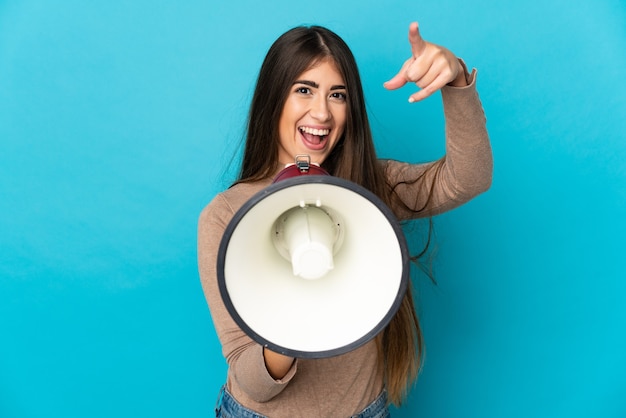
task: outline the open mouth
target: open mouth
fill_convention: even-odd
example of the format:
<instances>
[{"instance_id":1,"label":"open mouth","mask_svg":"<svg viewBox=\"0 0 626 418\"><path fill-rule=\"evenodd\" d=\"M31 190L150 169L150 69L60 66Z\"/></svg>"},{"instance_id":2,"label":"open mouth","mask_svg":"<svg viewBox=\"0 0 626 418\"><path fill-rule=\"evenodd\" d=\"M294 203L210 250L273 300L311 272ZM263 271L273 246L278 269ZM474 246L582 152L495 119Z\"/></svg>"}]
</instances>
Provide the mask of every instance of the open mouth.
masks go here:
<instances>
[{"instance_id":1,"label":"open mouth","mask_svg":"<svg viewBox=\"0 0 626 418\"><path fill-rule=\"evenodd\" d=\"M314 150L318 150L324 148L331 129L319 129L307 127L299 127L298 129L303 139L306 146Z\"/></svg>"}]
</instances>

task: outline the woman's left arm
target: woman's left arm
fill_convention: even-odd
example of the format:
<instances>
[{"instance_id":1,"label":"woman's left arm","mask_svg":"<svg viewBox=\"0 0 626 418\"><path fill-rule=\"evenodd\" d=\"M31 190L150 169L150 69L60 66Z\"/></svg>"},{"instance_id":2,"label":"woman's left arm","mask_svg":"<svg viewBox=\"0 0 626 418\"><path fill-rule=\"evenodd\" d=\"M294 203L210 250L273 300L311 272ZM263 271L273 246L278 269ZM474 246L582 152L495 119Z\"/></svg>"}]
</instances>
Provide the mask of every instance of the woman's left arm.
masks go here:
<instances>
[{"instance_id":1,"label":"woman's left arm","mask_svg":"<svg viewBox=\"0 0 626 418\"><path fill-rule=\"evenodd\" d=\"M410 218L431 216L457 207L490 188L492 178L493 162L485 115L476 88L476 70L468 73L464 63L447 49L425 41L421 38L416 22L409 27L409 41L411 45L412 57L406 61L399 73L384 85L387 89L399 88L409 82L415 82L421 89L410 97L409 102L421 100L441 89L446 125L446 155L437 161L421 164L410 164L393 161L386 161L385 170L388 182L393 186L397 200L393 209L400 218Z\"/></svg>"}]
</instances>

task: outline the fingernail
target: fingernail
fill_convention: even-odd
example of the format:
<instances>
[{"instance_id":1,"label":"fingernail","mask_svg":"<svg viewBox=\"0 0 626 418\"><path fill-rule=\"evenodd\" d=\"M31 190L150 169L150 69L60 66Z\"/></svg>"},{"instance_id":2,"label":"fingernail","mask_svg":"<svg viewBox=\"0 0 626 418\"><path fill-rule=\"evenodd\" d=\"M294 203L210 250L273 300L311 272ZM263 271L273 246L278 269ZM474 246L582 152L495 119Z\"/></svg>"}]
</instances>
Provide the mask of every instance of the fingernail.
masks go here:
<instances>
[{"instance_id":1,"label":"fingernail","mask_svg":"<svg viewBox=\"0 0 626 418\"><path fill-rule=\"evenodd\" d=\"M412 97L411 97L408 99L409 103L414 103L415 101L416 100Z\"/></svg>"}]
</instances>

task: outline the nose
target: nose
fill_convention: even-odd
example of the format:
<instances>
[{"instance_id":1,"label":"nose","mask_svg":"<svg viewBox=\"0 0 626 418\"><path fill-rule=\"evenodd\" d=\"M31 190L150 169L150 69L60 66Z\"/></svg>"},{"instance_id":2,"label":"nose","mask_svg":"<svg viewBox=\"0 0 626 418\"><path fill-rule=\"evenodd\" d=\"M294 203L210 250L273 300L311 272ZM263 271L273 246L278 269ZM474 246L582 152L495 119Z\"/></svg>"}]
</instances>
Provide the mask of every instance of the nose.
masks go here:
<instances>
[{"instance_id":1,"label":"nose","mask_svg":"<svg viewBox=\"0 0 626 418\"><path fill-rule=\"evenodd\" d=\"M319 121L324 122L330 120L332 117L328 104L326 97L320 95L320 96L316 97L311 106L310 113L312 117Z\"/></svg>"}]
</instances>

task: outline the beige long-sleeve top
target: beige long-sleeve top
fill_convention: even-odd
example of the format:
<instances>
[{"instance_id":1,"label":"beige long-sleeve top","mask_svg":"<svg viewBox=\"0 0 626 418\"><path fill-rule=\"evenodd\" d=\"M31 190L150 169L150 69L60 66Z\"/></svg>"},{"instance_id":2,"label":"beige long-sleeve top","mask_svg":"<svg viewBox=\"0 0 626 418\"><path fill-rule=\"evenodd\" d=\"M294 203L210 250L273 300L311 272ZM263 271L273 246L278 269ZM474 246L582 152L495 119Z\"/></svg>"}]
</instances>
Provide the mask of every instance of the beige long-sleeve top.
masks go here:
<instances>
[{"instance_id":1,"label":"beige long-sleeve top","mask_svg":"<svg viewBox=\"0 0 626 418\"><path fill-rule=\"evenodd\" d=\"M219 194L204 208L199 219L198 242L199 273L216 331L221 342L223 354L228 363L227 388L241 404L261 414L271 417L347 417L360 411L377 397L383 388L383 377L378 366L376 342L371 341L353 351L336 357L323 359L297 359L285 377L277 381L270 376L265 366L262 346L250 339L235 323L224 306L218 287L216 271L216 261L219 245L225 228L237 210L254 194L271 184L272 179L254 183L239 184ZM445 87L441 90L446 124L446 155L438 161L422 164L411 164L388 160L382 161L389 184L398 184L396 189L405 204L413 210L422 209L418 214L399 205L391 208L399 219L432 216L459 206L490 187L492 172L492 156L483 109L476 90L476 70L468 77L470 84L466 87Z\"/></svg>"}]
</instances>

